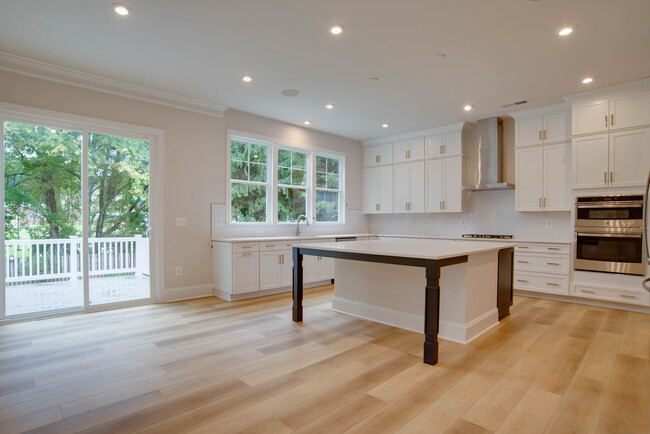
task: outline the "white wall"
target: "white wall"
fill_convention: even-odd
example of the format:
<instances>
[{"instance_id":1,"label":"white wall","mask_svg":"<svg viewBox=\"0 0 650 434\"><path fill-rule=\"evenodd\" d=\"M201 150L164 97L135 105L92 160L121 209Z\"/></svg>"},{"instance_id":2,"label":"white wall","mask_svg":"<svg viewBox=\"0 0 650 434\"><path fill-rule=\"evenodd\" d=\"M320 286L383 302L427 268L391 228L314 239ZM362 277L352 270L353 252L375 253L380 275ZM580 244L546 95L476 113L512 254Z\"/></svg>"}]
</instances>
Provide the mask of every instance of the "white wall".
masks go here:
<instances>
[{"instance_id":1,"label":"white wall","mask_svg":"<svg viewBox=\"0 0 650 434\"><path fill-rule=\"evenodd\" d=\"M165 158L163 203L164 269L165 288L160 292L162 300L174 299L211 294L211 267L210 250L211 228L211 203L225 203L225 170L226 130L230 128L336 150L347 153L347 204L355 224L336 227L337 232L367 231L366 219L359 214L361 207L361 144L354 141L231 110L226 111L223 119L169 107L4 71L0 71L0 101L112 121L162 129L165 135ZM235 229L223 226L223 234L242 235L257 235L258 228ZM187 227L175 227L175 217L187 217ZM175 276L175 266L183 266L183 276ZM292 229L288 226L272 230L291 233ZM326 234L333 227L323 228ZM266 233L272 229L263 228Z\"/></svg>"},{"instance_id":2,"label":"white wall","mask_svg":"<svg viewBox=\"0 0 650 434\"><path fill-rule=\"evenodd\" d=\"M483 191L466 193L466 212L462 213L436 214L417 214L373 215L370 219L370 231L374 233L391 234L438 236L447 237L459 237L465 233L479 233L510 234L526 239L570 242L573 236L571 225L571 212L546 212L524 213L514 211L514 190L503 190L501 191ZM551 221L551 227L547 227L547 221Z\"/></svg>"}]
</instances>

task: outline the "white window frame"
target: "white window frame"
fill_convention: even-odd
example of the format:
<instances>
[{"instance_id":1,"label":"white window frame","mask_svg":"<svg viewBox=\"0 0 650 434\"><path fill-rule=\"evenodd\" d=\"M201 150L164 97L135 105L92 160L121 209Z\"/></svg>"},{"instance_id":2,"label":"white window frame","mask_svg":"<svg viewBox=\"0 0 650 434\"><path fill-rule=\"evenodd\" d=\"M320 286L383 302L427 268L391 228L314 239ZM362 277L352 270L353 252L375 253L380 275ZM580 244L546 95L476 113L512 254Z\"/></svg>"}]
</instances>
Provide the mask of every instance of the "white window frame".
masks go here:
<instances>
[{"instance_id":1,"label":"white window frame","mask_svg":"<svg viewBox=\"0 0 650 434\"><path fill-rule=\"evenodd\" d=\"M284 144L276 144L274 151L275 158L274 160L276 163L273 169L273 173L274 177L273 182L273 192L274 206L273 223L282 224L295 224L295 221L291 222L279 221L278 214L279 210L278 201L278 192L280 187L303 189L306 192L305 215L310 222L311 220L310 208L311 208L313 186L311 172L313 153L312 151ZM279 158L278 154L280 150L283 150L302 153L306 155L305 174L306 183L305 186L300 186L280 184L278 180L279 162Z\"/></svg>"},{"instance_id":2,"label":"white window frame","mask_svg":"<svg viewBox=\"0 0 650 434\"><path fill-rule=\"evenodd\" d=\"M316 147L294 142L241 131L228 129L227 137L225 167L226 181L225 201L226 205L226 223L241 225L295 224L295 222L278 222L277 216L278 166L278 150L282 149L307 153L307 201L306 214L310 224L328 225L345 223L345 166L347 154L329 149ZM231 220L231 143L234 138L251 143L269 146L269 152L267 166L267 213L265 222L237 222ZM324 156L330 158L337 158L339 162L339 220L335 222L316 222L316 155ZM290 186L301 188L301 186Z\"/></svg>"},{"instance_id":3,"label":"white window frame","mask_svg":"<svg viewBox=\"0 0 650 434\"><path fill-rule=\"evenodd\" d=\"M274 152L274 147L272 142L262 140L245 135L235 134L229 134L227 149L227 177L226 181L227 187L227 210L229 223L246 224L261 224L270 222L270 213L272 198L270 195L272 188L272 174L269 173L273 166ZM251 144L267 147L266 182L233 180L231 178L231 149L233 140L237 140ZM266 217L264 222L236 222L232 221L231 206L231 186L233 182L235 183L253 185L262 185L266 186Z\"/></svg>"},{"instance_id":4,"label":"white window frame","mask_svg":"<svg viewBox=\"0 0 650 434\"><path fill-rule=\"evenodd\" d=\"M345 204L345 157L329 152L318 151L314 153L313 161L313 201L312 205L313 211L313 222L320 224L343 224L345 221L345 214L344 216ZM318 156L338 160L339 164L339 189L322 188L318 187L316 181L316 161ZM335 192L339 193L338 214L338 220L334 222L316 221L316 212L317 192L318 190L330 192Z\"/></svg>"}]
</instances>

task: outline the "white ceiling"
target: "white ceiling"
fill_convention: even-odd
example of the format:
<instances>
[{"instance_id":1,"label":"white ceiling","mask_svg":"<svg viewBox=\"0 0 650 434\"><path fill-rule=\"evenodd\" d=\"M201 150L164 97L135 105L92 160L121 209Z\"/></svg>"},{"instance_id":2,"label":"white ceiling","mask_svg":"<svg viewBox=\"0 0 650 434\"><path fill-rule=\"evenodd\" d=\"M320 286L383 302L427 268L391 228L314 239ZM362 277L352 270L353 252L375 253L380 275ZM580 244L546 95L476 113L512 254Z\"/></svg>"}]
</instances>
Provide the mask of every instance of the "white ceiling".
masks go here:
<instances>
[{"instance_id":1,"label":"white ceiling","mask_svg":"<svg viewBox=\"0 0 650 434\"><path fill-rule=\"evenodd\" d=\"M359 140L364 140L507 113L500 105L527 97L532 103L524 107L540 106L562 101L561 96L650 76L650 0L265 0L124 0L133 10L127 18L112 13L111 0L0 0L0 50L90 73L191 97L298 125L310 118L311 128ZM327 33L329 25L343 23L346 32L336 38ZM566 24L576 26L576 32L562 39L555 32ZM288 88L300 90L300 95L291 99L279 93ZM254 82L245 85L240 78L246 73L254 75ZM580 80L587 75L595 77L591 86L583 85ZM446 53L446 60L433 60L435 53ZM463 112L463 105L474 104L473 112ZM337 105L331 112L324 109L328 101ZM390 122L390 129L381 129L382 122Z\"/></svg>"}]
</instances>

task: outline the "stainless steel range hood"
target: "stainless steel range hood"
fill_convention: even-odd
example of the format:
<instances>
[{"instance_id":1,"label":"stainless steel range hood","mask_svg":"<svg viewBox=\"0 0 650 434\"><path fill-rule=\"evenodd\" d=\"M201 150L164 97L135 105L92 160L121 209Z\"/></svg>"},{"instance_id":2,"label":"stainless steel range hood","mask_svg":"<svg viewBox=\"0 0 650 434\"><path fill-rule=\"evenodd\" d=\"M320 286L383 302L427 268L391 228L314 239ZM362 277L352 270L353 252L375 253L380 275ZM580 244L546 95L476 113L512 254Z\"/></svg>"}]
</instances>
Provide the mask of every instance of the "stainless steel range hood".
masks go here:
<instances>
[{"instance_id":1,"label":"stainless steel range hood","mask_svg":"<svg viewBox=\"0 0 650 434\"><path fill-rule=\"evenodd\" d=\"M501 118L494 117L477 121L477 140L473 143L469 144L468 155L470 165L468 168L468 176L473 184L467 185L463 185L462 189L475 191L496 190L503 190L514 189L514 185L510 183L504 182L504 176L503 163L504 159L503 138L503 122Z\"/></svg>"}]
</instances>

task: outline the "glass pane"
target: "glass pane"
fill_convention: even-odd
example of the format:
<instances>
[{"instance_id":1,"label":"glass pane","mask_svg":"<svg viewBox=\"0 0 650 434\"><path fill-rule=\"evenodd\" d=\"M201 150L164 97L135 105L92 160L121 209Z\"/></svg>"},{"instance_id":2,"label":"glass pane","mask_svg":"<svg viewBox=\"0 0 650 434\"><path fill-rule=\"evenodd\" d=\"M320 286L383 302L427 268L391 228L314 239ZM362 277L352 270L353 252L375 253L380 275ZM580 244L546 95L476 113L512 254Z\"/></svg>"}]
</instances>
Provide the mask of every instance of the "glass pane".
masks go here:
<instances>
[{"instance_id":1,"label":"glass pane","mask_svg":"<svg viewBox=\"0 0 650 434\"><path fill-rule=\"evenodd\" d=\"M248 157L249 145L243 142L233 140L231 143L231 160L248 161Z\"/></svg>"},{"instance_id":2,"label":"glass pane","mask_svg":"<svg viewBox=\"0 0 650 434\"><path fill-rule=\"evenodd\" d=\"M261 182L266 182L266 164L260 164L250 163L250 181Z\"/></svg>"},{"instance_id":3,"label":"glass pane","mask_svg":"<svg viewBox=\"0 0 650 434\"><path fill-rule=\"evenodd\" d=\"M317 156L316 159L316 171L321 172L326 172L327 166L327 157Z\"/></svg>"},{"instance_id":4,"label":"glass pane","mask_svg":"<svg viewBox=\"0 0 650 434\"><path fill-rule=\"evenodd\" d=\"M328 174L327 177L327 188L334 189L338 189L339 187L339 179L338 175L334 175Z\"/></svg>"},{"instance_id":5,"label":"glass pane","mask_svg":"<svg viewBox=\"0 0 650 434\"><path fill-rule=\"evenodd\" d=\"M300 215L306 215L306 190L287 187L278 187L278 222L295 222Z\"/></svg>"},{"instance_id":6,"label":"glass pane","mask_svg":"<svg viewBox=\"0 0 650 434\"><path fill-rule=\"evenodd\" d=\"M238 180L248 180L248 163L244 162L236 161L231 161L231 179Z\"/></svg>"},{"instance_id":7,"label":"glass pane","mask_svg":"<svg viewBox=\"0 0 650 434\"><path fill-rule=\"evenodd\" d=\"M280 149L279 151L278 149L278 166L290 168L291 166L291 151L284 150Z\"/></svg>"},{"instance_id":8,"label":"glass pane","mask_svg":"<svg viewBox=\"0 0 650 434\"><path fill-rule=\"evenodd\" d=\"M339 219L339 192L333 192L317 190L316 195L316 220L322 222L337 222Z\"/></svg>"},{"instance_id":9,"label":"glass pane","mask_svg":"<svg viewBox=\"0 0 650 434\"><path fill-rule=\"evenodd\" d=\"M331 174L338 174L339 165L339 161L336 159L332 159L328 158L327 161L327 172Z\"/></svg>"},{"instance_id":10,"label":"glass pane","mask_svg":"<svg viewBox=\"0 0 650 434\"><path fill-rule=\"evenodd\" d=\"M82 134L79 132L13 122L4 122L5 222L5 303L7 316L83 307L84 301L83 292L80 237L82 233L81 192L81 164Z\"/></svg>"},{"instance_id":11,"label":"glass pane","mask_svg":"<svg viewBox=\"0 0 650 434\"><path fill-rule=\"evenodd\" d=\"M268 148L266 146L256 145L250 145L250 161L256 163L267 164L267 152Z\"/></svg>"},{"instance_id":12,"label":"glass pane","mask_svg":"<svg viewBox=\"0 0 650 434\"><path fill-rule=\"evenodd\" d=\"M280 167L278 170L278 183L281 184L290 185L291 183L291 169L287 168Z\"/></svg>"},{"instance_id":13,"label":"glass pane","mask_svg":"<svg viewBox=\"0 0 650 434\"><path fill-rule=\"evenodd\" d=\"M306 184L305 170L299 170L293 169L292 172L292 185L301 186L305 186Z\"/></svg>"},{"instance_id":14,"label":"glass pane","mask_svg":"<svg viewBox=\"0 0 650 434\"><path fill-rule=\"evenodd\" d=\"M89 254L88 258L89 280L89 300L92 305L150 298L149 237L149 166L150 146L147 140L136 139L95 133L90 133L88 141L88 177L89 197L88 230Z\"/></svg>"},{"instance_id":15,"label":"glass pane","mask_svg":"<svg viewBox=\"0 0 650 434\"><path fill-rule=\"evenodd\" d=\"M316 176L316 187L325 188L327 188L327 181L326 174L322 173L317 173Z\"/></svg>"},{"instance_id":16,"label":"glass pane","mask_svg":"<svg viewBox=\"0 0 650 434\"><path fill-rule=\"evenodd\" d=\"M266 186L242 184L238 183L231 183L231 221L236 222L266 222Z\"/></svg>"},{"instance_id":17,"label":"glass pane","mask_svg":"<svg viewBox=\"0 0 650 434\"><path fill-rule=\"evenodd\" d=\"M294 168L305 170L306 168L306 155L305 153L297 152L292 152L293 156L292 161L292 168L296 169Z\"/></svg>"}]
</instances>

